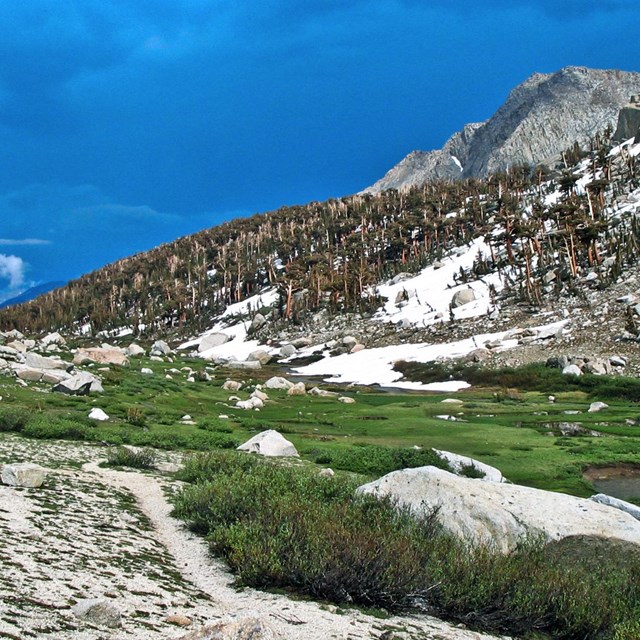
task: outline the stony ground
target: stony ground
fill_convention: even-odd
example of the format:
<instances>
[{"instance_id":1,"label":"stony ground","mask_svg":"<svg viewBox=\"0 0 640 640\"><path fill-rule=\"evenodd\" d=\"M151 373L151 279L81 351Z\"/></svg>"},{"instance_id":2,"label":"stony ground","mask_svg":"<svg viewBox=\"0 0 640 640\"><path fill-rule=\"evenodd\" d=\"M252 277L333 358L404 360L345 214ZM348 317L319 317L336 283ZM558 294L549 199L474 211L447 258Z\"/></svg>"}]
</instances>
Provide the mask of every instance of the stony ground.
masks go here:
<instances>
[{"instance_id":1,"label":"stony ground","mask_svg":"<svg viewBox=\"0 0 640 640\"><path fill-rule=\"evenodd\" d=\"M104 448L73 443L32 441L5 435L0 436L0 463L31 461L49 468L47 483L37 490L0 486L0 638L18 639L119 640L169 640L227 617L257 616L270 626L280 639L340 638L344 639L377 638L452 640L480 640L488 637L423 616L377 619L355 610L343 611L331 606L293 600L281 595L232 588L232 577L221 564L209 557L205 544L170 516L171 506L165 497L179 486L168 474L119 471L98 467L98 462L104 455ZM107 598L122 614L122 626L113 630L76 618L70 607L84 598ZM176 455L165 454L166 461L176 462Z\"/></svg>"}]
</instances>

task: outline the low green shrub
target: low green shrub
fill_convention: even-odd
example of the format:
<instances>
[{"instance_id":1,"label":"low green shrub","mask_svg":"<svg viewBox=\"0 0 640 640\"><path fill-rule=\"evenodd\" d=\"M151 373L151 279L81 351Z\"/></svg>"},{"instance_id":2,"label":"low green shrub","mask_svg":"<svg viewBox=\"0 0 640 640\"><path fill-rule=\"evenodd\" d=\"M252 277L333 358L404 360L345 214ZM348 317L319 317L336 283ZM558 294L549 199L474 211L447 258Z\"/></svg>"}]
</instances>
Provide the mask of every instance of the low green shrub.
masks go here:
<instances>
[{"instance_id":1,"label":"low green shrub","mask_svg":"<svg viewBox=\"0 0 640 640\"><path fill-rule=\"evenodd\" d=\"M229 425L224 423L222 420L214 418L205 418L198 421L197 426L200 429L207 431L222 433L232 433L233 429Z\"/></svg>"},{"instance_id":2,"label":"low green shrub","mask_svg":"<svg viewBox=\"0 0 640 640\"><path fill-rule=\"evenodd\" d=\"M315 469L287 466L236 453L208 453L188 460L181 478L191 482L176 498L174 514L190 523L194 530L207 536L212 552L225 558L242 585L288 589L341 604L351 603L390 610L416 609L489 631L521 636L542 633L545 637L569 640L637 640L640 605L640 552L635 545L591 538L546 544L540 539L526 540L509 555L487 548L470 548L442 530L434 513L421 519L397 508L391 501L355 495L356 481L338 477L320 477Z\"/></svg>"},{"instance_id":3,"label":"low green shrub","mask_svg":"<svg viewBox=\"0 0 640 640\"><path fill-rule=\"evenodd\" d=\"M603 376L588 374L580 376L563 375L559 368L550 367L543 363L532 363L517 367L488 368L462 362L447 364L433 362L425 363L401 361L395 364L395 370L401 372L407 380L418 381L425 383L436 382L452 378L465 380L473 386L492 387L499 387L507 390L516 389L523 391L557 392L566 391L582 391L594 397L605 399L622 399L636 402L640 400L640 379L621 376ZM502 392L501 397L504 401L506 392Z\"/></svg>"},{"instance_id":4,"label":"low green shrub","mask_svg":"<svg viewBox=\"0 0 640 640\"><path fill-rule=\"evenodd\" d=\"M25 410L19 409L2 408L0 411L0 432L20 432L27 423L31 414Z\"/></svg>"},{"instance_id":5,"label":"low green shrub","mask_svg":"<svg viewBox=\"0 0 640 640\"><path fill-rule=\"evenodd\" d=\"M110 449L107 455L106 466L123 467L129 467L141 469L146 469L153 468L157 460L157 456L156 452L148 448L139 448L124 446L120 446L115 448Z\"/></svg>"},{"instance_id":6,"label":"low green shrub","mask_svg":"<svg viewBox=\"0 0 640 640\"><path fill-rule=\"evenodd\" d=\"M376 445L362 445L338 450L316 447L313 451L313 460L318 464L329 465L333 468L369 476L381 476L396 470L430 465L449 470L449 465L429 448L422 449L398 448Z\"/></svg>"},{"instance_id":7,"label":"low green shrub","mask_svg":"<svg viewBox=\"0 0 640 640\"><path fill-rule=\"evenodd\" d=\"M75 418L68 418L43 414L35 414L28 421L21 431L21 434L28 437L40 439L58 439L81 440L90 439L90 427L86 422L82 422Z\"/></svg>"}]
</instances>

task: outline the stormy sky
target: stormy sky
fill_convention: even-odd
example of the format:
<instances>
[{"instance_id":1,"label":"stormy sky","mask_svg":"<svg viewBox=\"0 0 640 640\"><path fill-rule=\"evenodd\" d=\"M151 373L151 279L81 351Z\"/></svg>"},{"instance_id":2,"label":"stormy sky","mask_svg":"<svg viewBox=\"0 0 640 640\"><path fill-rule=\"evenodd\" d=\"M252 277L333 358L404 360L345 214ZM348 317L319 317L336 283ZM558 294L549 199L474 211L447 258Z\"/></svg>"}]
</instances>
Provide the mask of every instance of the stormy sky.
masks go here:
<instances>
[{"instance_id":1,"label":"stormy sky","mask_svg":"<svg viewBox=\"0 0 640 640\"><path fill-rule=\"evenodd\" d=\"M231 218L294 204L351 194L371 184L411 150L436 148L465 123L485 120L504 102L509 90L535 72L553 72L569 64L640 71L640 4L635 0L497 0L493 2L457 0L265 0L249 2L242 0L31 0L21 3L0 2L0 301L36 283L74 278L109 262Z\"/></svg>"}]
</instances>

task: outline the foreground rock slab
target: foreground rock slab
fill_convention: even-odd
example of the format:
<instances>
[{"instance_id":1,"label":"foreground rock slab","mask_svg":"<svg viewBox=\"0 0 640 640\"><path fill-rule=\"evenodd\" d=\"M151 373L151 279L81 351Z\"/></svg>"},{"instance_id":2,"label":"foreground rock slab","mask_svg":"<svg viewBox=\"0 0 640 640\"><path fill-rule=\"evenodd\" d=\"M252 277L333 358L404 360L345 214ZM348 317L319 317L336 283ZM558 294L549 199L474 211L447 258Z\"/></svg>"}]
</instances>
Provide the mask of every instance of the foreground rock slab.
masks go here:
<instances>
[{"instance_id":1,"label":"foreground rock slab","mask_svg":"<svg viewBox=\"0 0 640 640\"><path fill-rule=\"evenodd\" d=\"M640 522L627 513L589 500L513 484L486 482L460 477L438 468L429 466L393 472L373 482L361 486L357 491L378 496L390 496L398 500L399 505L408 507L418 514L428 514L437 509L437 518L447 530L471 544L492 546L503 552L512 551L522 539L529 535L541 535L550 540L558 540L569 536L582 535L615 539L640 544Z\"/></svg>"}]
</instances>

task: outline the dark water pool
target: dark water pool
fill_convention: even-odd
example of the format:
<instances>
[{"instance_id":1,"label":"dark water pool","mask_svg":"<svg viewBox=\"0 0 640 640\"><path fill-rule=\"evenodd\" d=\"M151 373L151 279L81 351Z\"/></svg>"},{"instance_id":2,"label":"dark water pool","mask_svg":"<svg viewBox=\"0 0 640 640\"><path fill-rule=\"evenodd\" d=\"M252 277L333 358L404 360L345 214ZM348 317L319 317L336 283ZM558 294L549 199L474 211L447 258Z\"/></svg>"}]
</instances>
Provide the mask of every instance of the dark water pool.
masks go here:
<instances>
[{"instance_id":1,"label":"dark water pool","mask_svg":"<svg viewBox=\"0 0 640 640\"><path fill-rule=\"evenodd\" d=\"M605 494L622 499L636 498L640 498L640 476L634 477L626 475L624 476L615 476L604 479L593 479L591 482L597 492Z\"/></svg>"},{"instance_id":2,"label":"dark water pool","mask_svg":"<svg viewBox=\"0 0 640 640\"><path fill-rule=\"evenodd\" d=\"M640 498L640 465L624 463L620 463L607 466L596 466L585 469L584 474L584 478L590 482L598 493L602 493L622 499Z\"/></svg>"}]
</instances>

